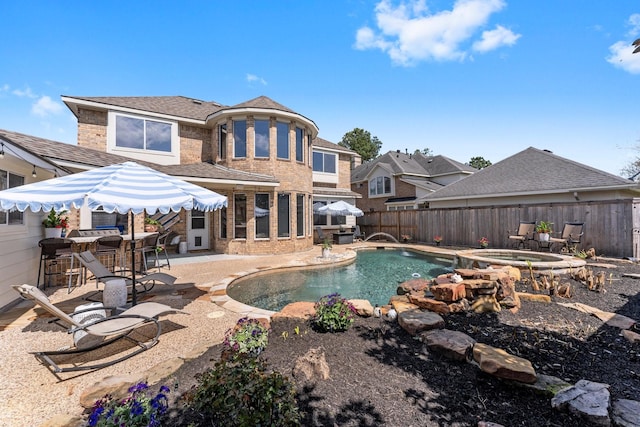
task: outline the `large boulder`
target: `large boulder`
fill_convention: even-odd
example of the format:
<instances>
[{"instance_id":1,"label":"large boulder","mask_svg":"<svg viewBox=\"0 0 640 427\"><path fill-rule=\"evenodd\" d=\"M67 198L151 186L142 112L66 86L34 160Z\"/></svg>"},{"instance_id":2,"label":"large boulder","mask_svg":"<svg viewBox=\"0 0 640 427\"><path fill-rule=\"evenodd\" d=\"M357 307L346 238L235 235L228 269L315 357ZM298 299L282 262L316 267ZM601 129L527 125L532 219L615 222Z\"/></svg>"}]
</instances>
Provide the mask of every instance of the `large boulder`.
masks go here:
<instances>
[{"instance_id":1,"label":"large boulder","mask_svg":"<svg viewBox=\"0 0 640 427\"><path fill-rule=\"evenodd\" d=\"M478 363L481 370L497 377L521 382L529 384L535 383L537 379L535 371L530 361L510 354L503 350L481 343L476 343L473 349L473 359Z\"/></svg>"},{"instance_id":2,"label":"large boulder","mask_svg":"<svg viewBox=\"0 0 640 427\"><path fill-rule=\"evenodd\" d=\"M459 361L466 361L470 354L473 347L476 342L473 338L461 332L444 329L436 329L423 332L419 335L421 339L426 345L429 350L442 354L451 359Z\"/></svg>"},{"instance_id":3,"label":"large boulder","mask_svg":"<svg viewBox=\"0 0 640 427\"><path fill-rule=\"evenodd\" d=\"M421 332L428 330L436 329L444 327L444 319L437 314L429 311L419 310L411 310L398 313L398 323L403 329L413 336L417 335Z\"/></svg>"},{"instance_id":4,"label":"large boulder","mask_svg":"<svg viewBox=\"0 0 640 427\"><path fill-rule=\"evenodd\" d=\"M326 362L325 351L323 347L316 348L313 348L307 351L307 353L299 357L295 362L292 374L296 378L301 379L303 377L310 381L325 380L329 378L330 370L328 363Z\"/></svg>"}]
</instances>

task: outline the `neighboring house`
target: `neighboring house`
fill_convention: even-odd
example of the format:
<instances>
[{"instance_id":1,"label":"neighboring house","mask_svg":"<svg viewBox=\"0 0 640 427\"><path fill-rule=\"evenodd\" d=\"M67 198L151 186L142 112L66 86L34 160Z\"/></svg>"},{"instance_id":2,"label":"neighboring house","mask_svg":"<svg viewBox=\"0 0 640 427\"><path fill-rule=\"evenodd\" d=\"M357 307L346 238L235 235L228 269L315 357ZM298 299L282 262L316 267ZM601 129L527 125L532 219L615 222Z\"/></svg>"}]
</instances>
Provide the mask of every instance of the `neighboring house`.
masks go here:
<instances>
[{"instance_id":1,"label":"neighboring house","mask_svg":"<svg viewBox=\"0 0 640 427\"><path fill-rule=\"evenodd\" d=\"M28 210L23 213L16 211L9 212L0 210L0 270L2 274L0 281L0 308L8 304L17 298L17 293L11 289L11 284L34 283L38 269L39 255L38 241L43 238L42 215L33 213ZM15 143L0 131L0 190L11 188L44 180L57 176L68 175L67 169L59 166Z\"/></svg>"},{"instance_id":2,"label":"neighboring house","mask_svg":"<svg viewBox=\"0 0 640 427\"><path fill-rule=\"evenodd\" d=\"M362 198L357 202L357 206L365 212L375 211L416 209L422 207L420 199L448 185L474 173L476 169L441 155L435 156L425 156L420 153L412 154L402 153L398 150L389 152L357 167L351 173L351 189L360 194Z\"/></svg>"},{"instance_id":3,"label":"neighboring house","mask_svg":"<svg viewBox=\"0 0 640 427\"><path fill-rule=\"evenodd\" d=\"M530 147L516 154L479 171L465 179L451 184L418 200L417 203L427 203L430 208L457 208L551 203L590 202L626 199L638 197L638 184L632 181L556 155L548 151Z\"/></svg>"}]
</instances>

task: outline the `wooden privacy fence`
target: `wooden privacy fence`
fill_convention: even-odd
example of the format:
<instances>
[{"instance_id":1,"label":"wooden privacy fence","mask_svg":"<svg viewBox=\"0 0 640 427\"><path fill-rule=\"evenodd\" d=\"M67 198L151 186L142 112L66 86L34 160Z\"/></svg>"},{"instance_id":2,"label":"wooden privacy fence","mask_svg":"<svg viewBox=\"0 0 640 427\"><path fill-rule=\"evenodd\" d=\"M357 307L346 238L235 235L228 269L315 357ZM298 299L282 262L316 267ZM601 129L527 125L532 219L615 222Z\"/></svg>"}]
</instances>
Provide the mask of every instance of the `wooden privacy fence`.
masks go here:
<instances>
[{"instance_id":1,"label":"wooden privacy fence","mask_svg":"<svg viewBox=\"0 0 640 427\"><path fill-rule=\"evenodd\" d=\"M632 257L637 258L640 247L639 199L628 199L598 202L552 203L536 205L521 205L489 207L454 208L394 211L369 212L356 220L368 237L375 232L389 233L400 241L402 235L410 235L413 241L431 244L435 235L443 236L442 246L479 247L478 240L485 236L489 239L489 248L508 248L513 246L513 241L509 241L508 236L516 231L520 221L549 221L553 223L553 236L559 237L565 222L585 222L584 235L582 239L581 249L595 248L598 255L614 257Z\"/></svg>"}]
</instances>

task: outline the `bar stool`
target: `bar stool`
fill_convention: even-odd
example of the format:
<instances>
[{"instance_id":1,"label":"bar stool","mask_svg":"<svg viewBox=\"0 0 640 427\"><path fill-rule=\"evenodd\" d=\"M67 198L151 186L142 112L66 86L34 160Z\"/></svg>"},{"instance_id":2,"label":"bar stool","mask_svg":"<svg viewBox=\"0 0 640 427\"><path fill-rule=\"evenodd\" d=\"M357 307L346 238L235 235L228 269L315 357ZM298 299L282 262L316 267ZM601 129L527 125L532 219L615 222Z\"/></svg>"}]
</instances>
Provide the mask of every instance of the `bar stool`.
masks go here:
<instances>
[{"instance_id":1,"label":"bar stool","mask_svg":"<svg viewBox=\"0 0 640 427\"><path fill-rule=\"evenodd\" d=\"M119 235L109 235L98 238L95 243L95 251L96 257L100 257L102 255L106 255L112 257L112 271L116 272L116 266L118 263L121 271L122 271L124 264L122 258L122 250L123 238Z\"/></svg>"},{"instance_id":2,"label":"bar stool","mask_svg":"<svg viewBox=\"0 0 640 427\"><path fill-rule=\"evenodd\" d=\"M40 246L41 251L37 282L37 286L39 289L41 273L43 273L43 288L46 288L47 282L51 283L51 277L61 273L52 267L58 266L58 261L62 259L69 260L71 273L73 272L73 242L70 240L62 238L46 238L39 241L38 245ZM66 271L62 274L66 274Z\"/></svg>"}]
</instances>

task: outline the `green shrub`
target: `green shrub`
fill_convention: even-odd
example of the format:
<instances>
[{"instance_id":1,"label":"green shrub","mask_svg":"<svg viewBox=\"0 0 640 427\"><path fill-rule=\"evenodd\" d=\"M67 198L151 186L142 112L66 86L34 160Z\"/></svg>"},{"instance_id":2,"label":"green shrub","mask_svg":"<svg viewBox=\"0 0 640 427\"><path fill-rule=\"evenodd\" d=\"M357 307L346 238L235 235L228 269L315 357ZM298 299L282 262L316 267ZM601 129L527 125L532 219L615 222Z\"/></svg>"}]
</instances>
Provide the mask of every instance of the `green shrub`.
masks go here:
<instances>
[{"instance_id":1,"label":"green shrub","mask_svg":"<svg viewBox=\"0 0 640 427\"><path fill-rule=\"evenodd\" d=\"M216 363L213 368L197 376L198 384L190 394L187 407L191 420L198 419L197 425L216 426L300 426L300 416L295 396L295 387L288 379L277 372L267 374L265 362L256 358L245 357L229 361L222 360Z\"/></svg>"},{"instance_id":2,"label":"green shrub","mask_svg":"<svg viewBox=\"0 0 640 427\"><path fill-rule=\"evenodd\" d=\"M321 331L328 332L338 332L347 330L354 321L356 313L355 307L347 300L341 297L337 292L323 297L315 303L315 315L312 319L313 325Z\"/></svg>"},{"instance_id":3,"label":"green shrub","mask_svg":"<svg viewBox=\"0 0 640 427\"><path fill-rule=\"evenodd\" d=\"M242 355L257 357L268 343L268 330L256 319L243 318L239 320L234 328L227 331L223 344L223 352L229 352L235 356Z\"/></svg>"}]
</instances>

